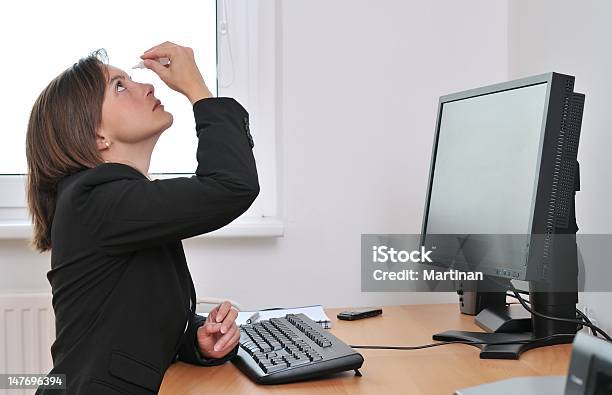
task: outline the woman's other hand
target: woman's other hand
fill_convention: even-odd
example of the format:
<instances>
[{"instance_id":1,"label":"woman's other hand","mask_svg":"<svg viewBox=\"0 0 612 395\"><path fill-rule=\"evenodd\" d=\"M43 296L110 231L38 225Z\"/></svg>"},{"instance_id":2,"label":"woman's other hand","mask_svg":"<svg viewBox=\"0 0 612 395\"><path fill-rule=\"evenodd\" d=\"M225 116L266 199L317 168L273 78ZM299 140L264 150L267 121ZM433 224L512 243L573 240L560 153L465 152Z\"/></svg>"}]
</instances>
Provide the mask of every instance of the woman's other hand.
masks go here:
<instances>
[{"instance_id":1,"label":"woman's other hand","mask_svg":"<svg viewBox=\"0 0 612 395\"><path fill-rule=\"evenodd\" d=\"M215 307L209 314L204 324L197 329L197 339L200 352L204 358L221 358L228 354L239 343L240 337L240 332L239 327L235 323L238 313L236 309L232 307L229 301L224 301L223 303Z\"/></svg>"},{"instance_id":2,"label":"woman's other hand","mask_svg":"<svg viewBox=\"0 0 612 395\"><path fill-rule=\"evenodd\" d=\"M155 72L160 78L165 83L172 89L183 94L193 103L202 98L212 97L212 93L209 90L195 62L193 49L189 47L184 47L167 41L147 50L140 56L143 60L145 67ZM155 59L167 57L170 63L164 66Z\"/></svg>"}]
</instances>

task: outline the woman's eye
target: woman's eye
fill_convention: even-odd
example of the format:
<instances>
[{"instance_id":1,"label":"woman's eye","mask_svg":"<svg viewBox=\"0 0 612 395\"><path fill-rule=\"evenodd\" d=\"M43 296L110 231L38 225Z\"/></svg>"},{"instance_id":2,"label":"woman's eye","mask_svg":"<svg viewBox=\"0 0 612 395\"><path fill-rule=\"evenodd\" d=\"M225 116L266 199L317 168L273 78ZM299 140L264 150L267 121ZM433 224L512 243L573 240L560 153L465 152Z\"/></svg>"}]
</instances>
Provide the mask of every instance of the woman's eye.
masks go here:
<instances>
[{"instance_id":1,"label":"woman's eye","mask_svg":"<svg viewBox=\"0 0 612 395\"><path fill-rule=\"evenodd\" d=\"M123 86L121 82L119 81L118 80L116 87L117 85L117 89L120 85ZM120 90L119 92L121 92Z\"/></svg>"}]
</instances>

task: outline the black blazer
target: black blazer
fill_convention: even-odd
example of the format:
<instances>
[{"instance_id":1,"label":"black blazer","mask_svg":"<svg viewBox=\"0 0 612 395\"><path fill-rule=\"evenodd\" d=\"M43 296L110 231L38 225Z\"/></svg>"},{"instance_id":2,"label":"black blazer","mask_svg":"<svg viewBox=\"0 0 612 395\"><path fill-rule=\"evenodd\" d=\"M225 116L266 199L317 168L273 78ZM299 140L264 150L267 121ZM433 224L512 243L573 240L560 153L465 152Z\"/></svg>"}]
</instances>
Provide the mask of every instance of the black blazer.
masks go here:
<instances>
[{"instance_id":1,"label":"black blazer","mask_svg":"<svg viewBox=\"0 0 612 395\"><path fill-rule=\"evenodd\" d=\"M176 359L198 365L218 365L236 355L237 348L224 358L205 360L197 351L196 329L204 323L204 317L195 314L195 292L181 240L223 227L248 209L260 192L247 111L233 98L203 98L193 105L198 140L197 157L198 165L194 176L151 181L132 166L118 163L104 163L66 177L58 184L56 209L51 228L52 249L51 270L46 274L52 288L56 327L56 339L51 348L54 368L48 373L66 374L67 391L37 389L36 394L156 394L166 370Z\"/></svg>"}]
</instances>

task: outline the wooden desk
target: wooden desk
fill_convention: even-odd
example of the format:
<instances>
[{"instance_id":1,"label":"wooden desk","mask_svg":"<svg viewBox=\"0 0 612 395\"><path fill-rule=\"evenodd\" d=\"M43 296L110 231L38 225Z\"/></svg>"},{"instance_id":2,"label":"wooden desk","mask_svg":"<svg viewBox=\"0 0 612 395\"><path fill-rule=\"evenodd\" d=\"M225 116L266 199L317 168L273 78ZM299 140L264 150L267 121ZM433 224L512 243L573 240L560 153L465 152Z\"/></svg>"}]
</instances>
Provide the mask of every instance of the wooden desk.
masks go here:
<instances>
[{"instance_id":1,"label":"wooden desk","mask_svg":"<svg viewBox=\"0 0 612 395\"><path fill-rule=\"evenodd\" d=\"M558 345L527 351L518 360L485 360L479 358L479 349L473 346L455 344L413 351L359 349L365 360L361 370L363 377L356 377L352 371L325 379L272 386L255 385L231 363L213 367L200 367L177 361L167 370L159 394L177 395L214 394L382 394L439 394L450 395L457 389L517 376L564 375L568 372L571 345ZM428 305L384 306L382 316L352 322L336 320L336 314L343 309L325 309L333 322L331 332L346 343L358 345L418 345L432 342L431 334L451 329L481 331L473 322L473 317L460 314L456 304L436 304Z\"/></svg>"}]
</instances>

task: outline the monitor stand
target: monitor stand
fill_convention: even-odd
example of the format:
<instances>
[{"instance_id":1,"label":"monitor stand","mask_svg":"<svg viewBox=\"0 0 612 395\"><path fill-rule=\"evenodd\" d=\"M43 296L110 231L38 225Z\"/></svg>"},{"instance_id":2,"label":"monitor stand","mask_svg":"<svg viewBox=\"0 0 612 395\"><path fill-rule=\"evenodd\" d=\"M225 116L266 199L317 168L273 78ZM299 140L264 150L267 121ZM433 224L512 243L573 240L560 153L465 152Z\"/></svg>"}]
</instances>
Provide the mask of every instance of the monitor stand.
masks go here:
<instances>
[{"instance_id":1,"label":"monitor stand","mask_svg":"<svg viewBox=\"0 0 612 395\"><path fill-rule=\"evenodd\" d=\"M565 333L569 336L560 336L544 341L514 344L482 344L474 345L480 348L480 359L518 359L522 352L535 348L570 343L574 340L574 335L577 329L575 324L547 320L532 316L520 305L505 306L485 307L475 318L476 324L489 332L448 331L435 334L432 339L442 341L456 341L460 340L478 342L488 342L492 343L526 341L547 336L556 333ZM556 313L550 315L572 318L576 317L576 303L571 304L571 299L569 304L555 306ZM558 293L552 297L572 299L572 292L569 293ZM546 297L551 295L538 295L530 292L530 299ZM532 321L544 331L538 330L534 331L531 327ZM535 304L536 311L544 311L539 306ZM538 332L544 332L541 336ZM523 309L522 313L519 309Z\"/></svg>"},{"instance_id":2,"label":"monitor stand","mask_svg":"<svg viewBox=\"0 0 612 395\"><path fill-rule=\"evenodd\" d=\"M531 326L532 319L527 311L520 305L487 307L480 312L475 319L476 324L490 332L472 332L451 330L433 335L433 339L439 341L456 341L461 340L465 341L497 343L504 342L528 341L533 339L547 336L535 336ZM555 330L554 333L567 333L572 335L554 338L546 341L532 342L521 344L513 344L493 345L485 344L473 345L481 348L480 359L518 359L521 353L530 349L551 345L571 343L577 328L568 328L564 330ZM575 303L571 309L572 315L569 317L575 317ZM533 318L540 320L537 316Z\"/></svg>"},{"instance_id":3,"label":"monitor stand","mask_svg":"<svg viewBox=\"0 0 612 395\"><path fill-rule=\"evenodd\" d=\"M480 359L518 359L522 352L532 349L551 345L572 343L577 328L576 324L545 319L530 314L520 305L505 305L505 292L499 292L482 299L487 301L475 318L475 323L487 332L472 332L451 330L433 335L433 340L442 341L465 341L497 343L502 342L528 341L542 338L555 334L568 334L543 341L514 344L493 345L485 344L473 345L481 349ZM567 318L576 318L576 305L578 301L577 284L575 292L546 292L546 286L531 282L530 286L529 299L531 303L531 308L537 312L548 315ZM569 268L576 273L576 283L578 270L577 255L577 248L574 236L573 243L563 243L560 249L554 252L554 257L572 257L571 261L565 261L568 265L576 266ZM575 192L570 202L570 217L567 229L556 229L558 233L575 235L578 229L575 214ZM576 162L575 179L575 191L580 190L579 179L579 166Z\"/></svg>"},{"instance_id":4,"label":"monitor stand","mask_svg":"<svg viewBox=\"0 0 612 395\"><path fill-rule=\"evenodd\" d=\"M474 319L476 324L485 331L491 333L511 333L532 332L531 314L520 304L505 304L497 306L489 306L478 313ZM504 298L505 300L505 293L501 293Z\"/></svg>"}]
</instances>

